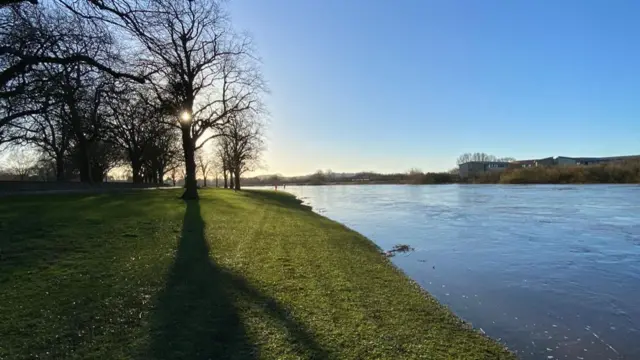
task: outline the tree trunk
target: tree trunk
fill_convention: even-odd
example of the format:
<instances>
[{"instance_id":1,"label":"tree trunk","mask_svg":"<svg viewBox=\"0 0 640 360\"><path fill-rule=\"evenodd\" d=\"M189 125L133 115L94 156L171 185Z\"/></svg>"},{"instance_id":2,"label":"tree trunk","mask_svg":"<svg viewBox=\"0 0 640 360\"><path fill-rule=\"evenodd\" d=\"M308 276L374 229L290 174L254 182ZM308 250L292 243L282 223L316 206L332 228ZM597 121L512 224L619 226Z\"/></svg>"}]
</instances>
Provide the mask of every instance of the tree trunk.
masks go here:
<instances>
[{"instance_id":1,"label":"tree trunk","mask_svg":"<svg viewBox=\"0 0 640 360\"><path fill-rule=\"evenodd\" d=\"M223 170L224 186L225 189L228 188L228 179L227 170Z\"/></svg>"},{"instance_id":2,"label":"tree trunk","mask_svg":"<svg viewBox=\"0 0 640 360\"><path fill-rule=\"evenodd\" d=\"M207 176L203 177L203 187L207 187L207 177L205 177Z\"/></svg>"},{"instance_id":3,"label":"tree trunk","mask_svg":"<svg viewBox=\"0 0 640 360\"><path fill-rule=\"evenodd\" d=\"M185 190L182 196L183 199L187 200L194 199L198 199L195 156L195 148L192 140L189 126L182 126L182 133L183 147L185 158Z\"/></svg>"},{"instance_id":4,"label":"tree trunk","mask_svg":"<svg viewBox=\"0 0 640 360\"><path fill-rule=\"evenodd\" d=\"M132 167L132 176L133 180L132 180L134 184L138 184L143 182L143 177L141 173L141 164L136 162L137 161L132 161L131 165Z\"/></svg>"},{"instance_id":5,"label":"tree trunk","mask_svg":"<svg viewBox=\"0 0 640 360\"><path fill-rule=\"evenodd\" d=\"M235 185L234 179L233 170L231 169L229 169L229 187L230 189L234 189L234 183Z\"/></svg>"},{"instance_id":6,"label":"tree trunk","mask_svg":"<svg viewBox=\"0 0 640 360\"><path fill-rule=\"evenodd\" d=\"M106 175L106 171L100 166L96 164L95 165L91 167L91 182L94 183L101 183L103 182Z\"/></svg>"},{"instance_id":7,"label":"tree trunk","mask_svg":"<svg viewBox=\"0 0 640 360\"><path fill-rule=\"evenodd\" d=\"M157 173L158 179L157 177L159 186L164 184L164 177L163 179L164 173L164 167L162 166L161 165L158 169L158 175Z\"/></svg>"},{"instance_id":8,"label":"tree trunk","mask_svg":"<svg viewBox=\"0 0 640 360\"><path fill-rule=\"evenodd\" d=\"M60 181L64 181L64 157L61 155L57 156L56 156L55 162L56 168L56 180L60 182Z\"/></svg>"},{"instance_id":9,"label":"tree trunk","mask_svg":"<svg viewBox=\"0 0 640 360\"><path fill-rule=\"evenodd\" d=\"M78 142L79 158L79 163L80 181L84 183L92 183L91 171L90 160L88 152L88 146L85 138L81 137Z\"/></svg>"},{"instance_id":10,"label":"tree trunk","mask_svg":"<svg viewBox=\"0 0 640 360\"><path fill-rule=\"evenodd\" d=\"M217 175L216 174L215 183L215 187L218 188L218 184L219 180Z\"/></svg>"},{"instance_id":11,"label":"tree trunk","mask_svg":"<svg viewBox=\"0 0 640 360\"><path fill-rule=\"evenodd\" d=\"M238 168L236 168L235 171L235 177L234 175L235 183L235 190L241 190L240 179L240 172Z\"/></svg>"},{"instance_id":12,"label":"tree trunk","mask_svg":"<svg viewBox=\"0 0 640 360\"><path fill-rule=\"evenodd\" d=\"M85 162L86 156L82 155L80 156L82 157L79 168L80 176L80 181L84 183L91 183L91 179L90 168L87 159Z\"/></svg>"}]
</instances>

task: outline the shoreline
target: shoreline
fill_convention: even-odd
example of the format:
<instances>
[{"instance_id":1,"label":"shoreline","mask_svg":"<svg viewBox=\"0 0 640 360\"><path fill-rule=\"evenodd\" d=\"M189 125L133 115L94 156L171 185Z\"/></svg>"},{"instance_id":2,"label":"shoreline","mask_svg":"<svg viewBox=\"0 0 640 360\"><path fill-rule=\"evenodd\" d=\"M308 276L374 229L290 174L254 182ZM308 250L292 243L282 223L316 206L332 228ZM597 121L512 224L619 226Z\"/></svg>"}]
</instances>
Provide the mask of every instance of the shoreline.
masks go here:
<instances>
[{"instance_id":1,"label":"shoreline","mask_svg":"<svg viewBox=\"0 0 640 360\"><path fill-rule=\"evenodd\" d=\"M404 277L414 288L418 289L427 300L437 302L443 311L450 312L459 322L462 327L470 329L480 335L503 346L506 351L507 351L515 356L517 355L511 351L506 344L502 343L498 340L491 337L481 328L475 328L472 323L462 318L446 305L442 303L426 289L423 287L415 280L408 275L399 267L390 260L395 255L387 255L391 250L386 250L377 245L375 242L357 231L338 221L330 218L329 217L314 211L311 205L305 204L304 200L294 194L286 192L300 202L300 206L307 208L316 215L335 223L338 224L348 230L357 234L379 250L383 261ZM265 191L263 190L250 190L253 191ZM422 184L426 186L430 184Z\"/></svg>"}]
</instances>

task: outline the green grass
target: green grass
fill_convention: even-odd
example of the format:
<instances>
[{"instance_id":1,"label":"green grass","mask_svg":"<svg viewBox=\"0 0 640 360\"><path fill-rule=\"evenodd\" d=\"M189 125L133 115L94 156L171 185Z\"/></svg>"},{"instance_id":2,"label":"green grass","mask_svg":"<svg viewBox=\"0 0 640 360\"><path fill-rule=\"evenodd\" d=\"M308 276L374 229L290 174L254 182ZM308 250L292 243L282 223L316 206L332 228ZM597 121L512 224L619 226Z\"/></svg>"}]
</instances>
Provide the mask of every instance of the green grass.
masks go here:
<instances>
[{"instance_id":1,"label":"green grass","mask_svg":"<svg viewBox=\"0 0 640 360\"><path fill-rule=\"evenodd\" d=\"M181 202L177 189L106 195L61 195L0 198L0 359L112 359L512 359L511 355L498 344L465 327L460 321L391 265L368 239L301 206L295 198L282 193L212 190L201 191L201 201Z\"/></svg>"}]
</instances>

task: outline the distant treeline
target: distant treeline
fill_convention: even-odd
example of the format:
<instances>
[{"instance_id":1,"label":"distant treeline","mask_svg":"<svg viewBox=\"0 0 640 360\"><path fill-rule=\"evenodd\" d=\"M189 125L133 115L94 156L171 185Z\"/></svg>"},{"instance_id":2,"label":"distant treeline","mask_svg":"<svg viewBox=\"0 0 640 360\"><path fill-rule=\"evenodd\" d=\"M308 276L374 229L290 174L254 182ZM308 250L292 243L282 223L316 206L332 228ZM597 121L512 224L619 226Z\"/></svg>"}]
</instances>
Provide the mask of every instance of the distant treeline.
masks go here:
<instances>
[{"instance_id":1,"label":"distant treeline","mask_svg":"<svg viewBox=\"0 0 640 360\"><path fill-rule=\"evenodd\" d=\"M344 173L334 173L330 171L318 171L313 174L303 176L289 177L278 175L262 176L243 179L243 184L255 186L272 186L276 184L281 185L326 185L349 184L447 184L459 182L459 178L457 173L424 173L418 170L413 169L405 173L400 173L384 174L372 172Z\"/></svg>"},{"instance_id":2,"label":"distant treeline","mask_svg":"<svg viewBox=\"0 0 640 360\"><path fill-rule=\"evenodd\" d=\"M487 173L470 180L469 182L476 183L526 184L566 184L575 183L579 184L600 183L640 183L640 161L629 161L625 162L616 162L585 166L581 165L569 166L552 166L509 169L503 172L497 173Z\"/></svg>"},{"instance_id":3,"label":"distant treeline","mask_svg":"<svg viewBox=\"0 0 640 360\"><path fill-rule=\"evenodd\" d=\"M580 184L599 183L640 183L640 161L633 161L605 163L596 165L554 166L507 169L503 172L496 172L486 173L474 178L461 180L456 171L432 173L432 172L424 173L416 169L403 173L384 174L372 172L346 173L334 173L330 171L320 171L306 176L288 177L277 175L262 176L243 179L244 184L255 186L294 185L383 184L441 184L464 183L487 184L565 184L576 183Z\"/></svg>"}]
</instances>

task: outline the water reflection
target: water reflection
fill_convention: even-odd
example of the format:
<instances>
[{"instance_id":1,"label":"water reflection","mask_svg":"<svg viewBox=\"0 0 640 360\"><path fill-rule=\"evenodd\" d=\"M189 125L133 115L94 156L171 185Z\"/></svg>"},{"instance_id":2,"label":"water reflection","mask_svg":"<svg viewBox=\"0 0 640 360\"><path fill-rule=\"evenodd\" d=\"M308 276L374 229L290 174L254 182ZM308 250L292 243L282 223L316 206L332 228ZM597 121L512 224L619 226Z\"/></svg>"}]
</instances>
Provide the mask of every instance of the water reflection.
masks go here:
<instances>
[{"instance_id":1,"label":"water reflection","mask_svg":"<svg viewBox=\"0 0 640 360\"><path fill-rule=\"evenodd\" d=\"M524 359L640 359L640 209L640 187L634 186L338 186L322 187L287 187L288 191L304 198L314 209L366 235L385 250L397 244L409 244L415 252L393 258L394 263L459 315L491 336L504 342Z\"/></svg>"}]
</instances>

